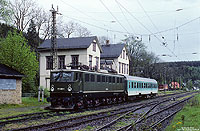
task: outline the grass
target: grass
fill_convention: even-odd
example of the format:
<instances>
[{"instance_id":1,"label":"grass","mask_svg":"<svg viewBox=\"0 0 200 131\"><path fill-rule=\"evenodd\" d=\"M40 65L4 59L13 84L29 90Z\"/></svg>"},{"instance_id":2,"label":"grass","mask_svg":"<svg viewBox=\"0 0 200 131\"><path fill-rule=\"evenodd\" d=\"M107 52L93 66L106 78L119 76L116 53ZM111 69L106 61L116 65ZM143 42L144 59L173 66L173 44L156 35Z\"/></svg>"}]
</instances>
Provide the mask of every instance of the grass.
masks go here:
<instances>
[{"instance_id":1,"label":"grass","mask_svg":"<svg viewBox=\"0 0 200 131\"><path fill-rule=\"evenodd\" d=\"M181 111L176 114L173 120L170 125L166 128L166 131L170 131L185 130L200 130L200 124L199 126L200 120L200 94L197 95L188 102Z\"/></svg>"},{"instance_id":2,"label":"grass","mask_svg":"<svg viewBox=\"0 0 200 131\"><path fill-rule=\"evenodd\" d=\"M31 113L38 112L47 111L42 108L46 105L47 107L47 102L45 99L44 102L39 102L38 103L37 98L29 97L24 97L26 98L22 98L22 104L1 104L0 107L0 118L11 116L22 114Z\"/></svg>"}]
</instances>

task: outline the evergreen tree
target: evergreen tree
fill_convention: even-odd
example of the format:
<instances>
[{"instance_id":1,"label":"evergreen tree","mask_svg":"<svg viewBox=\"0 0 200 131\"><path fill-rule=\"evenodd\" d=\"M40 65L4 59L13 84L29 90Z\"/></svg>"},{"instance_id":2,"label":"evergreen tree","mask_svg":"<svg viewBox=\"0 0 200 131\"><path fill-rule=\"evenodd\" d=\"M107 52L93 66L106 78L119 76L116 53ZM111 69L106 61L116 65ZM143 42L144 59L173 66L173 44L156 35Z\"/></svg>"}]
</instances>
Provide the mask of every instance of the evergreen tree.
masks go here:
<instances>
[{"instance_id":1,"label":"evergreen tree","mask_svg":"<svg viewBox=\"0 0 200 131\"><path fill-rule=\"evenodd\" d=\"M5 39L1 39L0 42L0 48L1 46L0 54L0 62L16 70L25 75L22 80L23 92L31 92L36 91L35 82L36 77L35 77L39 67L38 61L37 61L35 52L34 52L30 50L30 46L27 45L27 40L23 37L22 33L12 32L10 31Z\"/></svg>"},{"instance_id":2,"label":"evergreen tree","mask_svg":"<svg viewBox=\"0 0 200 131\"><path fill-rule=\"evenodd\" d=\"M29 25L29 27L27 33L27 38L28 42L31 47L31 51L32 50L37 52L37 48L39 45L39 35L36 30L36 26L33 20L32 19Z\"/></svg>"}]
</instances>

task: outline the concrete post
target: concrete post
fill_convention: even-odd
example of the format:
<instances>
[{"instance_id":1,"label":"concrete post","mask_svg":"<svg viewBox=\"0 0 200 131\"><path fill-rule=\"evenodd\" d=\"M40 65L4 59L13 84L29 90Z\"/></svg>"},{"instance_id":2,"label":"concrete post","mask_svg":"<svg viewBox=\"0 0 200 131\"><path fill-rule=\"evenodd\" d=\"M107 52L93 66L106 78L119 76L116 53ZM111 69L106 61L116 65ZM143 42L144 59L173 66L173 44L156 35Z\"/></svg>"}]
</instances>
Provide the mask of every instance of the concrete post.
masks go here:
<instances>
[{"instance_id":1,"label":"concrete post","mask_svg":"<svg viewBox=\"0 0 200 131\"><path fill-rule=\"evenodd\" d=\"M42 87L41 92L42 90L42 103L44 100L44 89Z\"/></svg>"},{"instance_id":2,"label":"concrete post","mask_svg":"<svg viewBox=\"0 0 200 131\"><path fill-rule=\"evenodd\" d=\"M40 86L38 89L38 102L40 102Z\"/></svg>"}]
</instances>

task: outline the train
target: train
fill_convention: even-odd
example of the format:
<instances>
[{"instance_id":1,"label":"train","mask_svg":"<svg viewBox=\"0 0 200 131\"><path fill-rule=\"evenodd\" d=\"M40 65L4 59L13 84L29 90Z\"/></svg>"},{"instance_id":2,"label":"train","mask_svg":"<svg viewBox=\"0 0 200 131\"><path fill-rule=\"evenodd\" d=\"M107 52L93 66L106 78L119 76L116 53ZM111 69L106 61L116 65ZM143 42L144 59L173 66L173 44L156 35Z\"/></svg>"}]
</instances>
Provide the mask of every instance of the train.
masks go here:
<instances>
[{"instance_id":1,"label":"train","mask_svg":"<svg viewBox=\"0 0 200 131\"><path fill-rule=\"evenodd\" d=\"M108 104L122 102L127 100L132 97L151 97L155 96L158 92L158 85L156 80L152 79L132 76L126 75L97 72L79 70L73 69L75 70L63 70L51 71L50 76L50 97L46 100L52 104L48 109L62 110L71 109L75 109L92 107L104 104Z\"/></svg>"}]
</instances>

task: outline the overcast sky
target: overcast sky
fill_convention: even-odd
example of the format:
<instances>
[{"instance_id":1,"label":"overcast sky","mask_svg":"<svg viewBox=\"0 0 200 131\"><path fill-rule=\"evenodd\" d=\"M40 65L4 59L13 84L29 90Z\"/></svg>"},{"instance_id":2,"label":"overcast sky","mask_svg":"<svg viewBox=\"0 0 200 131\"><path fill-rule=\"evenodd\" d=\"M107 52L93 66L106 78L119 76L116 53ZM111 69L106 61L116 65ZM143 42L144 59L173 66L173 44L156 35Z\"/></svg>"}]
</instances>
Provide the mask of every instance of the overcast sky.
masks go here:
<instances>
[{"instance_id":1,"label":"overcast sky","mask_svg":"<svg viewBox=\"0 0 200 131\"><path fill-rule=\"evenodd\" d=\"M72 21L76 22L87 28L91 31L92 35L98 36L105 36L110 38L114 43L118 43L121 40L125 38L125 35L134 35L143 41L148 48L148 50L153 52L160 57L163 61L192 61L200 60L200 0L116 0L55 0L37 0L38 5L50 11L52 4L59 7L59 12L62 13L62 18L65 22ZM168 56L162 56L163 54ZM165 44L164 46L163 41Z\"/></svg>"}]
</instances>

